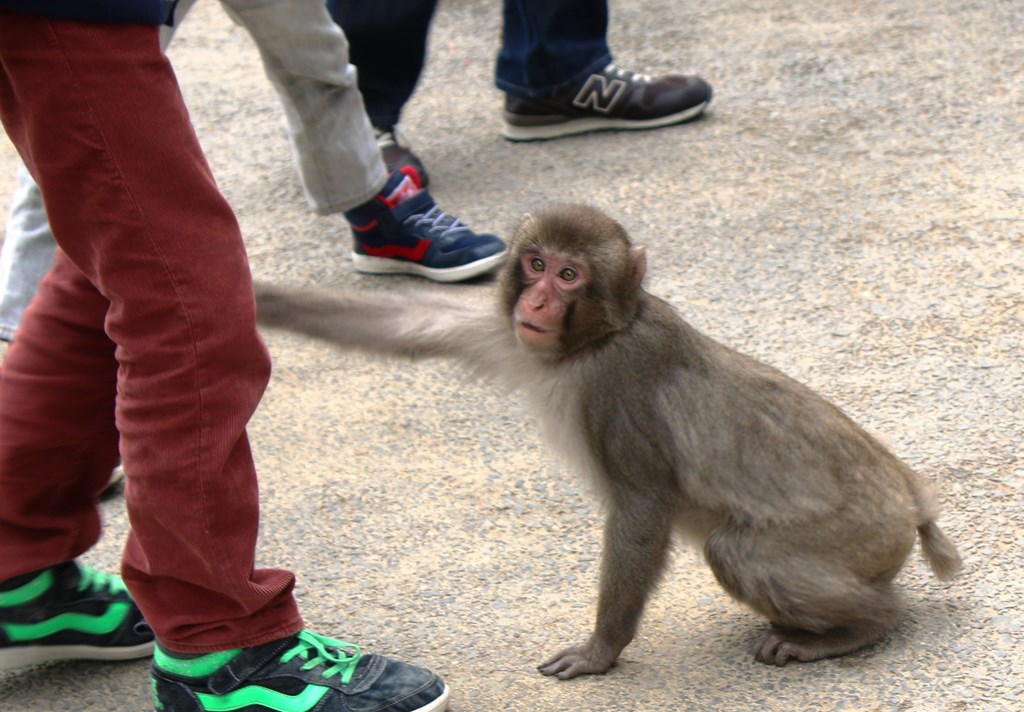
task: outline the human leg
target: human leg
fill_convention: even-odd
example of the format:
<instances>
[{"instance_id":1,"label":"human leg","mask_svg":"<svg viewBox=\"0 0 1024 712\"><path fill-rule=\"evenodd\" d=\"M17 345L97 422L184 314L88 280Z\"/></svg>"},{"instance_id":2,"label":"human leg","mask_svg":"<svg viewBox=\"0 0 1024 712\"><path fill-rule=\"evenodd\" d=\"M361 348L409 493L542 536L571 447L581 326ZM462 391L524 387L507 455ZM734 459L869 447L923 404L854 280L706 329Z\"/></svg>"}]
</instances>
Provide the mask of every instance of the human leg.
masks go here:
<instances>
[{"instance_id":1,"label":"human leg","mask_svg":"<svg viewBox=\"0 0 1024 712\"><path fill-rule=\"evenodd\" d=\"M342 28L349 42L351 62L358 68L358 84L384 160L389 172L411 165L419 174L424 188L429 184L429 177L421 161L399 135L397 127L404 106L412 95L423 69L429 26L438 0L328 0L327 7L332 17Z\"/></svg>"},{"instance_id":2,"label":"human leg","mask_svg":"<svg viewBox=\"0 0 1024 712\"><path fill-rule=\"evenodd\" d=\"M23 313L36 293L39 282L51 267L56 246L38 187L22 161L17 168L18 186L13 196L3 244L0 254L0 340L8 341L12 340ZM176 23L181 21L196 0L179 0L175 9ZM176 26L160 26L160 45L165 51L172 38Z\"/></svg>"},{"instance_id":3,"label":"human leg","mask_svg":"<svg viewBox=\"0 0 1024 712\"><path fill-rule=\"evenodd\" d=\"M366 106L367 113L373 126L382 129L393 129L399 121L402 109L411 96L420 77L424 64L429 27L438 0L327 0L327 7L332 17L342 28L350 44L350 60L358 69L358 85Z\"/></svg>"},{"instance_id":4,"label":"human leg","mask_svg":"<svg viewBox=\"0 0 1024 712\"><path fill-rule=\"evenodd\" d=\"M0 116L11 139L38 178L61 252L0 372L0 493L16 496L0 500L0 664L6 665L28 618L50 615L45 627L99 626L104 615L62 616L46 607L62 594L65 571L72 589L112 597L121 582L86 572L67 560L94 542L99 530L94 501L115 457L118 432L130 480L127 498L131 529L122 569L163 644L154 666L154 703L164 712L236 709L297 697L325 712L372 708L384 712L439 712L447 706L447 686L431 672L359 651L354 646L303 631L291 592L294 578L288 572L253 568L258 508L254 469L244 429L269 378L269 358L256 330L251 279L237 221L216 187L195 137L170 67L158 50L155 31L135 25L75 24L0 10ZM3 409L20 387L27 400ZM106 604L108 612L133 603L128 600ZM81 416L74 425L62 408Z\"/></svg>"},{"instance_id":5,"label":"human leg","mask_svg":"<svg viewBox=\"0 0 1024 712\"><path fill-rule=\"evenodd\" d=\"M348 46L344 34L329 16L321 0L221 0L230 13L252 35L270 79L281 99L290 127L293 151L311 206L321 214L343 211L350 222L356 216L354 263L357 270L374 273L414 273L440 281L464 280L492 271L503 261L506 250L503 242L493 234L477 234L439 209L423 188L422 175L414 169L407 179L406 170L387 173L355 81L356 69L348 62ZM382 252L380 257L369 261L361 259L368 236ZM396 199L409 197L419 193L417 200L400 211L400 219L391 219ZM362 229L369 222L373 222L372 237Z\"/></svg>"},{"instance_id":6,"label":"human leg","mask_svg":"<svg viewBox=\"0 0 1024 712\"><path fill-rule=\"evenodd\" d=\"M17 167L18 186L13 196L3 244L0 254L0 340L11 341L25 311L35 294L40 281L52 265L56 245L49 227L42 198L34 181L21 161Z\"/></svg>"},{"instance_id":7,"label":"human leg","mask_svg":"<svg viewBox=\"0 0 1024 712\"><path fill-rule=\"evenodd\" d=\"M552 96L575 87L591 73L602 68L613 60L607 41L609 15L607 1L601 0L505 0L503 4L503 27L502 44L496 64L496 84L499 89L514 96L542 98Z\"/></svg>"},{"instance_id":8,"label":"human leg","mask_svg":"<svg viewBox=\"0 0 1024 712\"><path fill-rule=\"evenodd\" d=\"M263 642L297 631L302 624L290 594L293 578L288 572L252 568L258 511L254 470L244 428L269 376L269 359L256 331L247 263L237 224L210 176L170 69L152 36L132 26L98 26L44 21L10 12L0 24L6 72L1 94L4 125L39 180L57 243L85 278L51 285L48 279L7 357L0 385L0 479L5 490L23 485L19 498L3 498L0 580L76 557L99 536L93 496L63 503L52 495L73 487L98 493L117 460L117 430L130 483L125 497L133 527L125 552L124 577L158 636L181 650L205 650ZM83 422L104 435L83 431ZM89 369L76 363L88 355ZM74 517L89 525L69 526Z\"/></svg>"},{"instance_id":9,"label":"human leg","mask_svg":"<svg viewBox=\"0 0 1024 712\"><path fill-rule=\"evenodd\" d=\"M41 285L36 303L26 317L18 339L8 349L0 375L0 581L78 557L94 545L100 534L100 518L94 502L118 460L118 436L114 420L117 371L114 346L101 327L110 303L89 284L80 270L58 251L50 278Z\"/></svg>"},{"instance_id":10,"label":"human leg","mask_svg":"<svg viewBox=\"0 0 1024 712\"><path fill-rule=\"evenodd\" d=\"M712 88L700 77L676 74L652 77L622 69L614 64L607 44L608 8L606 0L598 3L582 0L505 0L503 45L496 66L496 85L506 93L504 136L511 141L540 140L600 130L657 128L691 120L703 112L711 100Z\"/></svg>"},{"instance_id":11,"label":"human leg","mask_svg":"<svg viewBox=\"0 0 1024 712\"><path fill-rule=\"evenodd\" d=\"M355 67L349 62L348 43L340 29L331 19L322 0L221 0L224 6L235 21L247 30L255 42L268 77L280 97L285 113L295 160L310 207L319 214L330 214L350 209L371 199L385 182L387 175L358 87Z\"/></svg>"}]
</instances>

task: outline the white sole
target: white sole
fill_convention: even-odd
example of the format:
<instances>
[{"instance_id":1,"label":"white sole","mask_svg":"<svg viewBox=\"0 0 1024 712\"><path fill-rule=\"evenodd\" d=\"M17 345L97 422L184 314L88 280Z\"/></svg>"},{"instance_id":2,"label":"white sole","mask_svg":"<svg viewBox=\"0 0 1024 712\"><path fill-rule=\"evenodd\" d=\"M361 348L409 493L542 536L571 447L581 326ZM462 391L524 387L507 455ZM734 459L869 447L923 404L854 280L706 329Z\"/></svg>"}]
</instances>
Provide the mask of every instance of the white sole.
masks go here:
<instances>
[{"instance_id":1,"label":"white sole","mask_svg":"<svg viewBox=\"0 0 1024 712\"><path fill-rule=\"evenodd\" d=\"M448 709L449 688L446 683L443 692L439 697L427 705L412 712L442 712Z\"/></svg>"},{"instance_id":2,"label":"white sole","mask_svg":"<svg viewBox=\"0 0 1024 712\"><path fill-rule=\"evenodd\" d=\"M489 273L501 265L507 256L508 250L503 251L469 264L451 268L431 268L412 262L389 258L382 258L352 253L353 268L362 273L375 274L412 274L445 283L462 281Z\"/></svg>"},{"instance_id":3,"label":"white sole","mask_svg":"<svg viewBox=\"0 0 1024 712\"><path fill-rule=\"evenodd\" d=\"M681 112L654 119L641 120L618 119L598 117L568 120L560 123L531 126L520 126L511 124L506 121L503 131L504 138L511 141L527 141L544 140L586 133L608 130L640 130L658 128L684 122L694 118L704 112L711 100L709 100Z\"/></svg>"},{"instance_id":4,"label":"white sole","mask_svg":"<svg viewBox=\"0 0 1024 712\"><path fill-rule=\"evenodd\" d=\"M25 646L14 646L0 649L0 670L10 670L30 665L59 660L82 660L116 661L136 659L151 656L154 648L154 643L150 642L135 646L127 647L109 648L100 646L74 645L61 646L53 645Z\"/></svg>"}]
</instances>

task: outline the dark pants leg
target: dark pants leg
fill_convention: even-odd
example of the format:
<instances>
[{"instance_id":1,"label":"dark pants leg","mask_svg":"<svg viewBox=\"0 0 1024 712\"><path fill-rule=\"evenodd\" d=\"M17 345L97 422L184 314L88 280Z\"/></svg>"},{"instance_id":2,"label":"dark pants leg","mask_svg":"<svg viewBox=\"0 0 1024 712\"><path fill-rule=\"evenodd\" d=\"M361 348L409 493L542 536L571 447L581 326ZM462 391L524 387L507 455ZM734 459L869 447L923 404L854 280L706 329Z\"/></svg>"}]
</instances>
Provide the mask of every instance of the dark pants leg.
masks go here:
<instances>
[{"instance_id":1,"label":"dark pants leg","mask_svg":"<svg viewBox=\"0 0 1024 712\"><path fill-rule=\"evenodd\" d=\"M327 6L333 18L343 29L350 45L350 61L358 69L358 85L373 127L392 128L398 123L402 109L411 96L423 70L429 25L437 4L437 0L327 0Z\"/></svg>"}]
</instances>

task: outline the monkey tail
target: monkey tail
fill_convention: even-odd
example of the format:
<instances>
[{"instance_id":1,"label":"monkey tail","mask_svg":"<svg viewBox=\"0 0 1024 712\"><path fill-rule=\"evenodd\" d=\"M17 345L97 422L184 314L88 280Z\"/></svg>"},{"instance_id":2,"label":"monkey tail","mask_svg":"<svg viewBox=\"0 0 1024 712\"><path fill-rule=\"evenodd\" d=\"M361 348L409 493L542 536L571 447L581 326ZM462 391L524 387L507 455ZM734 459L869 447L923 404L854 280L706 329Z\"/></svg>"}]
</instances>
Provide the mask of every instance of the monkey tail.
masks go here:
<instances>
[{"instance_id":1,"label":"monkey tail","mask_svg":"<svg viewBox=\"0 0 1024 712\"><path fill-rule=\"evenodd\" d=\"M929 486L917 480L914 484L914 497L918 515L917 530L920 538L922 554L936 577L943 581L952 579L962 567L962 560L954 544L937 525L938 509L934 494Z\"/></svg>"},{"instance_id":2,"label":"monkey tail","mask_svg":"<svg viewBox=\"0 0 1024 712\"><path fill-rule=\"evenodd\" d=\"M918 532L920 537L923 555L936 577L941 580L951 580L962 567L962 560L955 546L941 530L933 520L918 526Z\"/></svg>"}]
</instances>

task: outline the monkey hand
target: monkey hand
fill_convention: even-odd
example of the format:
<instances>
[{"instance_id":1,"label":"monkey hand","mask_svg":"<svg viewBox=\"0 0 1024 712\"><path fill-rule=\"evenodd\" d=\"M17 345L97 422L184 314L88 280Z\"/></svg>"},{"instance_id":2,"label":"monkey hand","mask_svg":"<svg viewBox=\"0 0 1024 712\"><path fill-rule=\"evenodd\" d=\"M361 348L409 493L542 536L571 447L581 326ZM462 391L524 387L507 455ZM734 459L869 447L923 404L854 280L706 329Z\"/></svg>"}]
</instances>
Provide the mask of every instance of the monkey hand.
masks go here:
<instances>
[{"instance_id":1,"label":"monkey hand","mask_svg":"<svg viewBox=\"0 0 1024 712\"><path fill-rule=\"evenodd\" d=\"M565 648L537 668L544 675L555 676L562 680L566 680L582 674L603 674L612 666L624 646L618 646L600 642L592 637L586 644Z\"/></svg>"}]
</instances>

